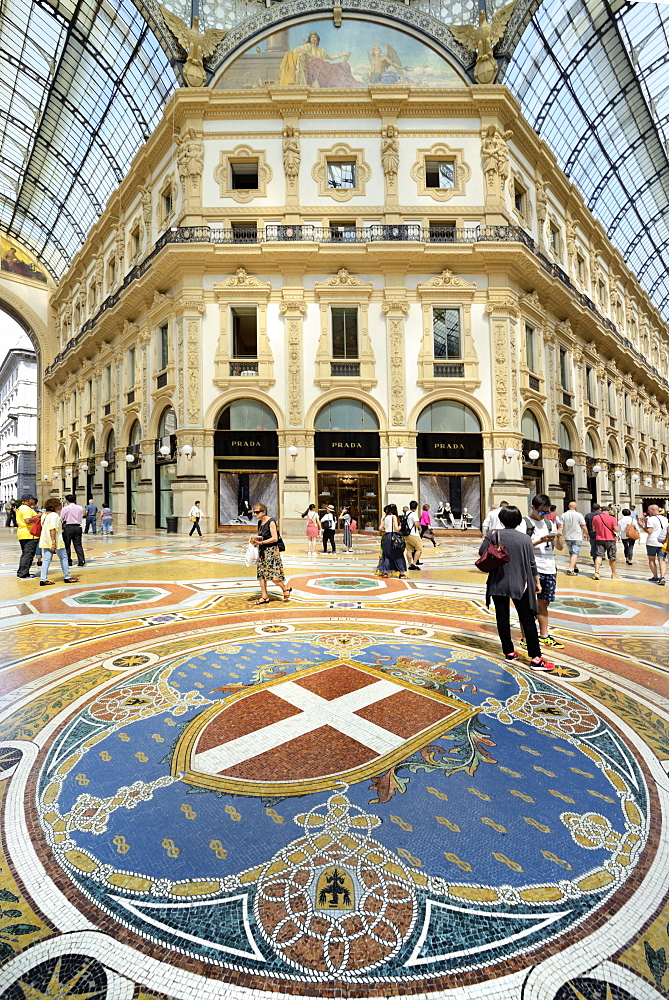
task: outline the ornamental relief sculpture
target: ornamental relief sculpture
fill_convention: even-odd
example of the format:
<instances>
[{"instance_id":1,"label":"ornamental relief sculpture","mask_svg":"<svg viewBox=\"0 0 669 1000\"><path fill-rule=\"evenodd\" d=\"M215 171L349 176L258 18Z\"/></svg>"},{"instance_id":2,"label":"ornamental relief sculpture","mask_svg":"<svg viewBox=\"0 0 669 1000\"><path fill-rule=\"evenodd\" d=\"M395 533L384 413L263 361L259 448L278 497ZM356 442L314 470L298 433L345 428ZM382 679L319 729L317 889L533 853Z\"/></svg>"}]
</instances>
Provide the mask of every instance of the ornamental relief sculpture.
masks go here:
<instances>
[{"instance_id":1,"label":"ornamental relief sculpture","mask_svg":"<svg viewBox=\"0 0 669 1000\"><path fill-rule=\"evenodd\" d=\"M185 198L199 200L201 191L201 180L204 164L204 143L201 133L190 127L183 136L175 136L175 142L177 146L177 164Z\"/></svg>"},{"instance_id":2,"label":"ornamental relief sculpture","mask_svg":"<svg viewBox=\"0 0 669 1000\"><path fill-rule=\"evenodd\" d=\"M501 200L505 185L510 173L509 151L507 141L513 134L511 130L502 131L497 125L490 125L485 129L481 130L482 143L481 148L482 164L485 181L486 196L496 201Z\"/></svg>"},{"instance_id":3,"label":"ornamental relief sculpture","mask_svg":"<svg viewBox=\"0 0 669 1000\"><path fill-rule=\"evenodd\" d=\"M256 276L248 274L245 268L241 267L222 282L213 284L213 292L218 301L220 330L217 348L214 359L215 368L214 383L222 389L234 385L242 386L251 384L264 390L274 384L273 359L267 332L267 309L272 290L271 283L261 281ZM241 369L233 357L231 327L231 309L237 305L255 306L257 319L257 358Z\"/></svg>"},{"instance_id":4,"label":"ornamental relief sculpture","mask_svg":"<svg viewBox=\"0 0 669 1000\"><path fill-rule=\"evenodd\" d=\"M280 304L280 313L284 315L287 328L288 405L288 423L293 426L300 426L302 422L302 332L303 318L307 311L306 303L301 298L286 298Z\"/></svg>"}]
</instances>

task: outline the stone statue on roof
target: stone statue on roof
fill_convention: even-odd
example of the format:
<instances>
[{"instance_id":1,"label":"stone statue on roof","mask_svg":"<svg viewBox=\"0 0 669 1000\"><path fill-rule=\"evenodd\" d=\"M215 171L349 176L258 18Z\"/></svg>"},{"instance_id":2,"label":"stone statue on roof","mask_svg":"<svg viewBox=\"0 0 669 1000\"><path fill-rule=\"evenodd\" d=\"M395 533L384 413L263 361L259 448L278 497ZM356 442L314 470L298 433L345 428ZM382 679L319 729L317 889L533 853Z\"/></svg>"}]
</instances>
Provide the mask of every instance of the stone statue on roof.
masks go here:
<instances>
[{"instance_id":1,"label":"stone statue on roof","mask_svg":"<svg viewBox=\"0 0 669 1000\"><path fill-rule=\"evenodd\" d=\"M219 29L206 29L202 34L199 29L199 21L198 17L193 17L193 26L189 28L183 20L160 4L160 9L167 26L187 54L183 72L187 85L191 87L203 87L206 82L206 72L203 65L203 60L211 56L219 44L227 34L227 30Z\"/></svg>"},{"instance_id":2,"label":"stone statue on roof","mask_svg":"<svg viewBox=\"0 0 669 1000\"><path fill-rule=\"evenodd\" d=\"M449 25L449 30L456 40L469 49L477 53L477 57L474 72L474 79L481 84L488 84L493 83L498 71L498 65L493 53L494 46L502 39L515 4L515 0L494 13L491 23L487 21L485 11L479 11L479 25Z\"/></svg>"}]
</instances>

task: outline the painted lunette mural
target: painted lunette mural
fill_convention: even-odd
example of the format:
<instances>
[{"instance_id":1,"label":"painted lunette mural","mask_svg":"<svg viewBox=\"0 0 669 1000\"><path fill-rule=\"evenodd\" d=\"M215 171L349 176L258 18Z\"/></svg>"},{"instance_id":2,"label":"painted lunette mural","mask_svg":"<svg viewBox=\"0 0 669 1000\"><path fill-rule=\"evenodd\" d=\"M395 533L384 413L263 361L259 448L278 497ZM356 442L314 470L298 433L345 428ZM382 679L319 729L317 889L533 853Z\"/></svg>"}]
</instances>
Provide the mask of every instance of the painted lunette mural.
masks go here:
<instances>
[{"instance_id":1,"label":"painted lunette mural","mask_svg":"<svg viewBox=\"0 0 669 1000\"><path fill-rule=\"evenodd\" d=\"M47 283L47 276L37 264L35 260L15 242L7 238L4 234L0 234L0 269L4 275L32 280L43 283Z\"/></svg>"},{"instance_id":2,"label":"painted lunette mural","mask_svg":"<svg viewBox=\"0 0 669 1000\"><path fill-rule=\"evenodd\" d=\"M414 36L382 22L371 22L360 19L345 19L338 29L330 19L303 22L279 29L259 42L253 42L224 69L215 86L220 89L252 89L270 86L295 86L321 88L363 88L373 85L402 85L420 87L442 87L465 86L464 82L446 59Z\"/></svg>"}]
</instances>

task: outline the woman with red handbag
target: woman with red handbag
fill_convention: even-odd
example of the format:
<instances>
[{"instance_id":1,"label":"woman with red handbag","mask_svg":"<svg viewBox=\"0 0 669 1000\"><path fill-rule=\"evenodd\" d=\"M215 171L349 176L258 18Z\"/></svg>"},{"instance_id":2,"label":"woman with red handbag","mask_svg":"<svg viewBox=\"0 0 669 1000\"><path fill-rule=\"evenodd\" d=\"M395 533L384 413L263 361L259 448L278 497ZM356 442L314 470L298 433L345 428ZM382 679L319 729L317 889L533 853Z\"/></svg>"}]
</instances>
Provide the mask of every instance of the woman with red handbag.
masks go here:
<instances>
[{"instance_id":1,"label":"woman with red handbag","mask_svg":"<svg viewBox=\"0 0 669 1000\"><path fill-rule=\"evenodd\" d=\"M528 652L531 658L530 669L547 673L553 670L554 664L542 657L536 624L537 602L536 595L541 589L532 542L523 529L517 530L523 523L523 516L516 506L506 506L497 513L503 526L503 530L490 532L483 540L479 551L480 559L476 562L482 570L488 572L486 591L486 605L490 607L491 599L495 607L497 628L506 660L512 662L519 659L519 654L514 648L510 626L510 600L513 600L527 644Z\"/></svg>"}]
</instances>

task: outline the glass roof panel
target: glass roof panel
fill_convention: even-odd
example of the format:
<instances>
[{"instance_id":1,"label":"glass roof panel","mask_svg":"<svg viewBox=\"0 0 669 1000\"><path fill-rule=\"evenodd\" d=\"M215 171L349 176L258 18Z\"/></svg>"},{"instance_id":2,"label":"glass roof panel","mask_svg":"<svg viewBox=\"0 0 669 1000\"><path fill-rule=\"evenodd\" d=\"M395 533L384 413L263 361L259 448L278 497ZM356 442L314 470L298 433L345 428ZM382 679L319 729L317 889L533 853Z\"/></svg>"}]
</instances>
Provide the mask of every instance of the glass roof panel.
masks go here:
<instances>
[{"instance_id":1,"label":"glass roof panel","mask_svg":"<svg viewBox=\"0 0 669 1000\"><path fill-rule=\"evenodd\" d=\"M607 5L595 0L546 0L538 6L518 42L502 79L518 99L528 121L552 147L563 170L578 187L594 215L600 219L613 243L620 249L659 308L669 316L669 5L623 0Z\"/></svg>"},{"instance_id":2,"label":"glass roof panel","mask_svg":"<svg viewBox=\"0 0 669 1000\"><path fill-rule=\"evenodd\" d=\"M0 221L4 229L28 246L57 279L65 271L109 197L126 173L135 154L154 129L165 101L178 83L169 60L137 7L128 0L113 3L97 0L4 0L0 27Z\"/></svg>"}]
</instances>

